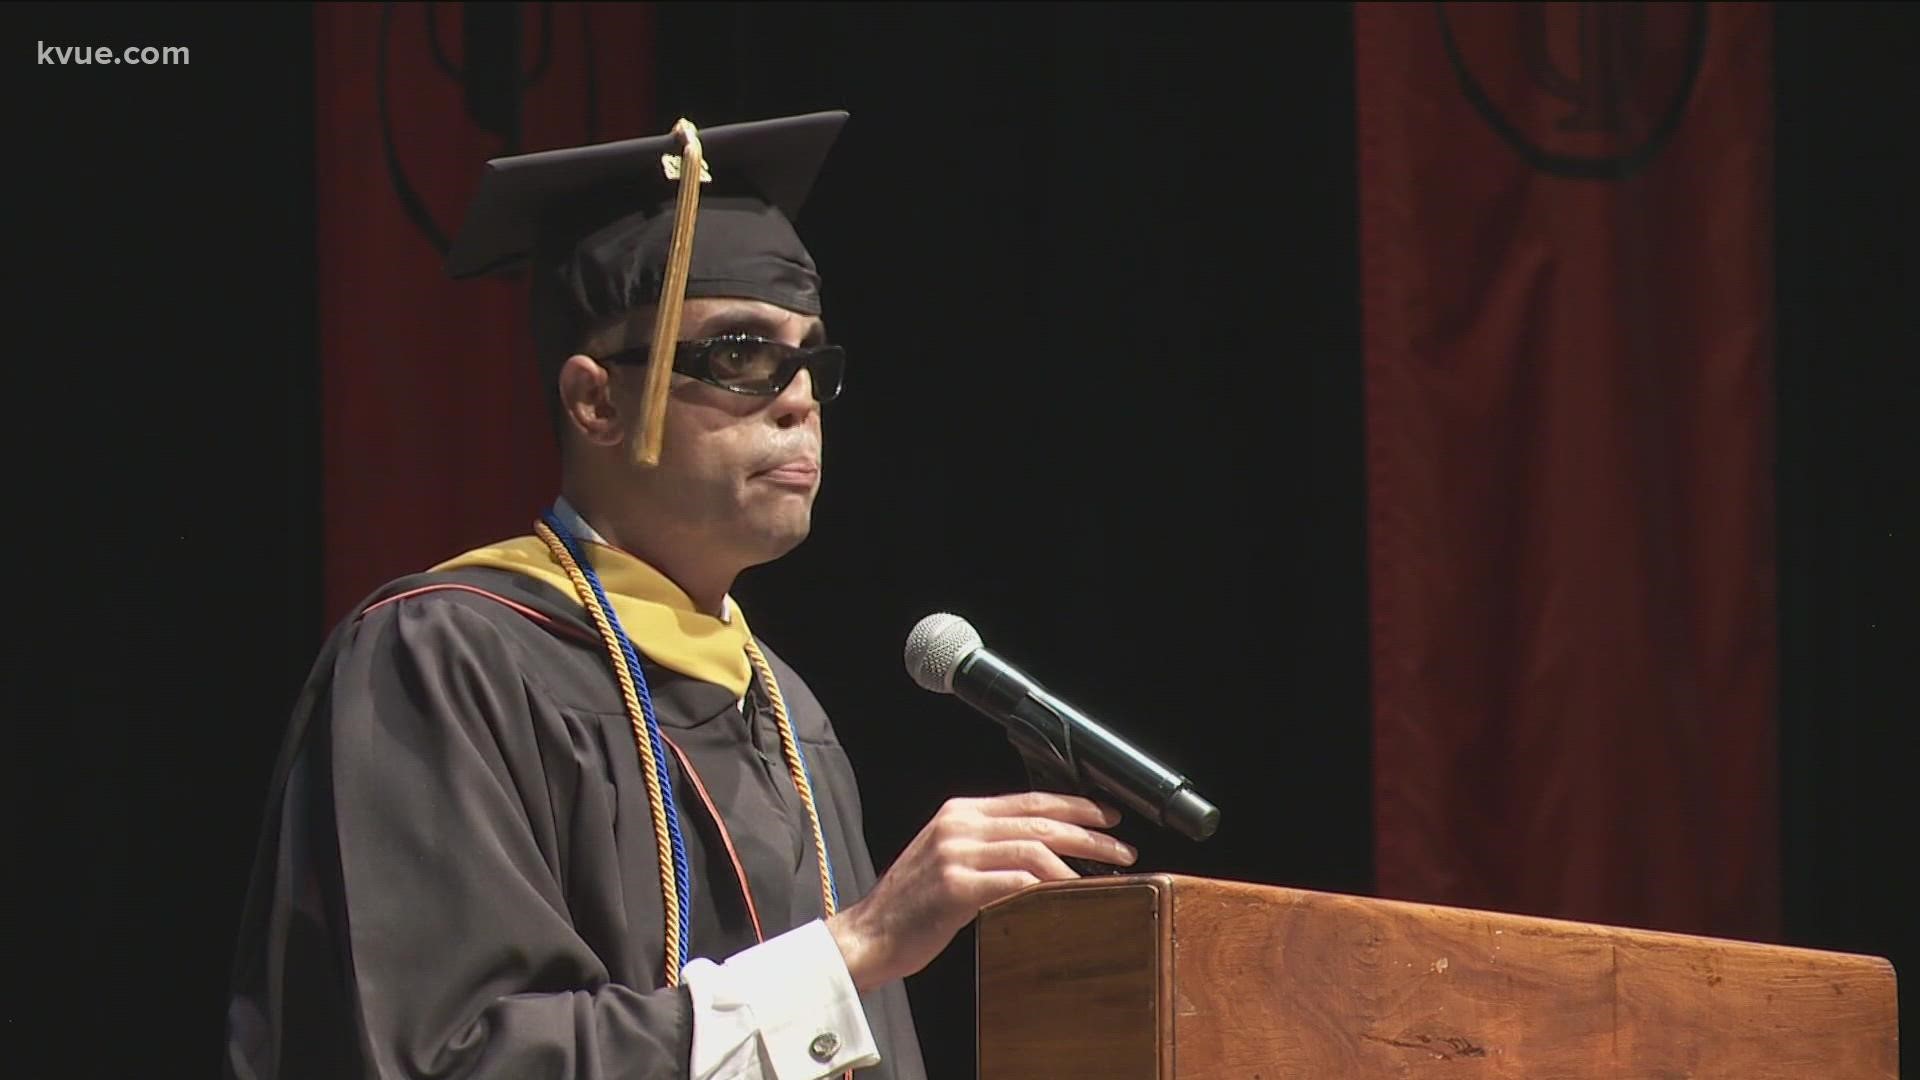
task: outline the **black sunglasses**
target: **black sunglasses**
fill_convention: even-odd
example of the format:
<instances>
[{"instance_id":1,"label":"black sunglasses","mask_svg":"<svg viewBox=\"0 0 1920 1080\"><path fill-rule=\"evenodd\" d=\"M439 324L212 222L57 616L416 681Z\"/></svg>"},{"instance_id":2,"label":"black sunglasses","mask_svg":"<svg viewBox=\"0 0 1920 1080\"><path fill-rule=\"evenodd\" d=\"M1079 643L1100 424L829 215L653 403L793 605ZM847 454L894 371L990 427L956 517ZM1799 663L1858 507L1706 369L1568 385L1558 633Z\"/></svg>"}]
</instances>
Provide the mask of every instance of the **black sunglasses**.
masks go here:
<instances>
[{"instance_id":1,"label":"black sunglasses","mask_svg":"<svg viewBox=\"0 0 1920 1080\"><path fill-rule=\"evenodd\" d=\"M841 393L845 362L844 348L834 345L799 347L751 335L738 334L677 342L672 370L720 388L745 395L771 397L781 395L803 367L808 371L816 401L823 404L832 401ZM651 347L639 347L602 358L601 363L646 365L651 359Z\"/></svg>"}]
</instances>

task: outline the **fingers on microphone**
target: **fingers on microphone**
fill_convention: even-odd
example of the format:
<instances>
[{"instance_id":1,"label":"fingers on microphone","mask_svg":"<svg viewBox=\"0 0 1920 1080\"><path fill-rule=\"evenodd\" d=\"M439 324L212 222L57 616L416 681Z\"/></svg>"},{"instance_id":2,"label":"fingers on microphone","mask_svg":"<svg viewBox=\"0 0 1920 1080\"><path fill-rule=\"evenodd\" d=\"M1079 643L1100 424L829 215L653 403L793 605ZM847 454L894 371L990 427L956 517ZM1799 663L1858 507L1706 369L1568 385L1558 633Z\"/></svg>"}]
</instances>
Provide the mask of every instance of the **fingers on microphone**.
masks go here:
<instances>
[{"instance_id":1,"label":"fingers on microphone","mask_svg":"<svg viewBox=\"0 0 1920 1080\"><path fill-rule=\"evenodd\" d=\"M1100 833L1083 831L1080 837L1076 838L1075 847L1071 850L1061 847L1054 849L1062 853L1122 866L1132 865L1138 858L1137 850L1123 842Z\"/></svg>"},{"instance_id":2,"label":"fingers on microphone","mask_svg":"<svg viewBox=\"0 0 1920 1080\"><path fill-rule=\"evenodd\" d=\"M1019 870L1031 874L1038 880L1069 880L1080 876L1063 862L1047 844L1037 840L1000 840L986 847L986 868L996 871Z\"/></svg>"},{"instance_id":3,"label":"fingers on microphone","mask_svg":"<svg viewBox=\"0 0 1920 1080\"><path fill-rule=\"evenodd\" d=\"M1082 797L1052 792L1030 791L986 801L983 807L990 815L1014 817L1047 817L1086 826L1108 827L1117 824L1120 819L1119 812Z\"/></svg>"},{"instance_id":4,"label":"fingers on microphone","mask_svg":"<svg viewBox=\"0 0 1920 1080\"><path fill-rule=\"evenodd\" d=\"M1137 860L1137 852L1130 846L1108 835L1054 819L1041 817L999 819L994 823L996 836L1008 839L1032 839L1040 842L1059 855L1085 858L1117 865L1130 865Z\"/></svg>"},{"instance_id":5,"label":"fingers on microphone","mask_svg":"<svg viewBox=\"0 0 1920 1080\"><path fill-rule=\"evenodd\" d=\"M1024 870L1004 870L982 873L976 879L979 892L975 899L976 910L994 901L1013 894L1038 883L1041 879Z\"/></svg>"}]
</instances>

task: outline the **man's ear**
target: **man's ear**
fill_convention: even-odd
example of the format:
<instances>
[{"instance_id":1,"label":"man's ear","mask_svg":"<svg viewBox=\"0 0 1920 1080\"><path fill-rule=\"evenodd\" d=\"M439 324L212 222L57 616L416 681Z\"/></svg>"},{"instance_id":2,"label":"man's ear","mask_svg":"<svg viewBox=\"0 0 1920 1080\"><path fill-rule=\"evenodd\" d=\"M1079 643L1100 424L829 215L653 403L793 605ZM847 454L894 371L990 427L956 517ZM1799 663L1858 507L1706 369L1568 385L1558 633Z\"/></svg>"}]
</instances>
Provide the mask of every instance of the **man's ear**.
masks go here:
<instances>
[{"instance_id":1,"label":"man's ear","mask_svg":"<svg viewBox=\"0 0 1920 1080\"><path fill-rule=\"evenodd\" d=\"M563 363L558 376L561 411L567 422L589 445L616 446L626 437L609 370L584 354L574 354Z\"/></svg>"}]
</instances>

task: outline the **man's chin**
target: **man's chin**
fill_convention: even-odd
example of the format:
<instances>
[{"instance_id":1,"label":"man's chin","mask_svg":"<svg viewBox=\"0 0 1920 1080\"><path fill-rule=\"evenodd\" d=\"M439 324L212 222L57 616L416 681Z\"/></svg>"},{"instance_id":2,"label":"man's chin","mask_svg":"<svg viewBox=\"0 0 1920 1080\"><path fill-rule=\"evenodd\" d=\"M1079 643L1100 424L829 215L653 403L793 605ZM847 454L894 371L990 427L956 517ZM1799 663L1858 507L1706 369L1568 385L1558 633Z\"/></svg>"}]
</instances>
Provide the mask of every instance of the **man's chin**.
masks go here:
<instances>
[{"instance_id":1,"label":"man's chin","mask_svg":"<svg viewBox=\"0 0 1920 1080\"><path fill-rule=\"evenodd\" d=\"M761 528L756 530L755 566L775 561L799 547L810 534L810 514L802 514L775 522L763 522Z\"/></svg>"}]
</instances>

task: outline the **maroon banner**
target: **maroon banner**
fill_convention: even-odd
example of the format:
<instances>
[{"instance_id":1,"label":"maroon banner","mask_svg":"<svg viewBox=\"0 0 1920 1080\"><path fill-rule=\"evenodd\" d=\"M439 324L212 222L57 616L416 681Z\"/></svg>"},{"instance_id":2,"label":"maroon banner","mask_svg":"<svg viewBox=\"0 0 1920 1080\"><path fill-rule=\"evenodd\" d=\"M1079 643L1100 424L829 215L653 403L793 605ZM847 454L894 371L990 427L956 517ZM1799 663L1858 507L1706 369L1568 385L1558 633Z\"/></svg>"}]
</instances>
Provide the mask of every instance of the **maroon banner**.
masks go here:
<instances>
[{"instance_id":1,"label":"maroon banner","mask_svg":"<svg viewBox=\"0 0 1920 1080\"><path fill-rule=\"evenodd\" d=\"M329 626L374 586L484 542L530 531L532 520L557 491L557 461L525 323L524 280L452 281L443 270L444 245L457 231L486 158L653 133L652 10L648 4L316 4L318 288L324 441L325 621Z\"/></svg>"},{"instance_id":2,"label":"maroon banner","mask_svg":"<svg viewBox=\"0 0 1920 1080\"><path fill-rule=\"evenodd\" d=\"M1779 934L1772 457L1771 20L1766 5L1658 3L1356 5L1356 41L1375 746L1376 884L1383 896L1762 940Z\"/></svg>"}]
</instances>

